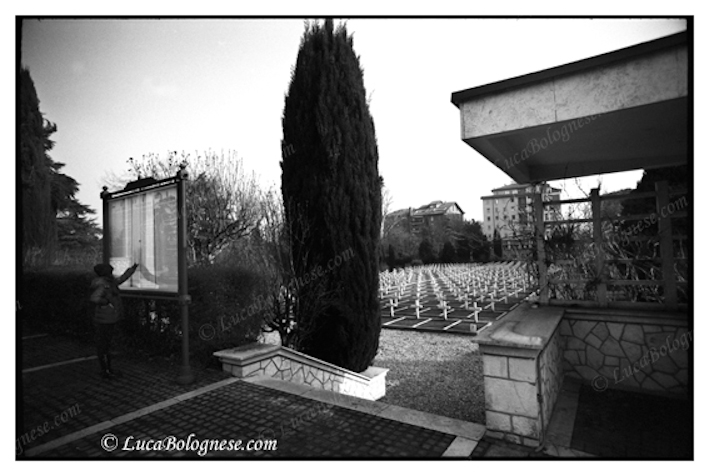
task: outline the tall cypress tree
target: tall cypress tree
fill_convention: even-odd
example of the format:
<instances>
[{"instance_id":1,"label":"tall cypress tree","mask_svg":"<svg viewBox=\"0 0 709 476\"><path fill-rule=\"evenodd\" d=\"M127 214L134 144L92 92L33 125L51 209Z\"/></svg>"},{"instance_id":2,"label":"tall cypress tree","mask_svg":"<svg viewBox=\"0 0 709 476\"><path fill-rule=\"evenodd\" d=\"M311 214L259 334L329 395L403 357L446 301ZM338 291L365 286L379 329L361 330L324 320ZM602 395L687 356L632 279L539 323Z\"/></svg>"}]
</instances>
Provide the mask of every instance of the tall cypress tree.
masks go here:
<instances>
[{"instance_id":1,"label":"tall cypress tree","mask_svg":"<svg viewBox=\"0 0 709 476\"><path fill-rule=\"evenodd\" d=\"M345 26L341 25L334 29L332 19L323 23L306 25L285 103L283 118L282 190L297 286L296 324L299 332L298 349L307 354L357 372L365 370L372 362L377 352L381 325L378 297L378 278L379 235L381 220L381 190L378 169L378 154L374 125L367 103L362 70Z\"/></svg>"}]
</instances>

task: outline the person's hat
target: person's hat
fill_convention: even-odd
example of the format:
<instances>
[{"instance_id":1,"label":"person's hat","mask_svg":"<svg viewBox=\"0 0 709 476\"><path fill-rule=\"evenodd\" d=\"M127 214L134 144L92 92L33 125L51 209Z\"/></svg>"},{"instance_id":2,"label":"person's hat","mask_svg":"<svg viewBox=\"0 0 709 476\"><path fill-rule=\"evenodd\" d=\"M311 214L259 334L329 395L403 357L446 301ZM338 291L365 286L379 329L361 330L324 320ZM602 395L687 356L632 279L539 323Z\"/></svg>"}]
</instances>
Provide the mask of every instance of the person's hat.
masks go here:
<instances>
[{"instance_id":1,"label":"person's hat","mask_svg":"<svg viewBox=\"0 0 709 476\"><path fill-rule=\"evenodd\" d=\"M108 276L112 275L113 269L113 268L110 264L101 263L94 266L94 270L97 275L100 276Z\"/></svg>"}]
</instances>

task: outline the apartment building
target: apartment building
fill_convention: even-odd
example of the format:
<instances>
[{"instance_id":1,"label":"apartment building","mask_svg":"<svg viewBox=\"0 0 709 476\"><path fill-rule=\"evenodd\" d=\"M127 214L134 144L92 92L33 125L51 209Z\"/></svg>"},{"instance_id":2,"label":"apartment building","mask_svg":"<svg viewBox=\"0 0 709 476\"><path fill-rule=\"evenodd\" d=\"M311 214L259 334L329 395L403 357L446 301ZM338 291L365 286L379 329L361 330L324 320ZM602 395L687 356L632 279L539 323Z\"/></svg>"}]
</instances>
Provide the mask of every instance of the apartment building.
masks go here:
<instances>
[{"instance_id":1,"label":"apartment building","mask_svg":"<svg viewBox=\"0 0 709 476\"><path fill-rule=\"evenodd\" d=\"M530 184L513 184L500 187L492 190L492 195L480 197L483 202L483 222L482 226L483 232L489 241L493 239L496 231L503 240L533 232L533 197L536 190L543 189L543 201L560 200L561 190L545 184L534 185ZM549 221L560 219L561 213L561 205L545 205L544 220Z\"/></svg>"}]
</instances>

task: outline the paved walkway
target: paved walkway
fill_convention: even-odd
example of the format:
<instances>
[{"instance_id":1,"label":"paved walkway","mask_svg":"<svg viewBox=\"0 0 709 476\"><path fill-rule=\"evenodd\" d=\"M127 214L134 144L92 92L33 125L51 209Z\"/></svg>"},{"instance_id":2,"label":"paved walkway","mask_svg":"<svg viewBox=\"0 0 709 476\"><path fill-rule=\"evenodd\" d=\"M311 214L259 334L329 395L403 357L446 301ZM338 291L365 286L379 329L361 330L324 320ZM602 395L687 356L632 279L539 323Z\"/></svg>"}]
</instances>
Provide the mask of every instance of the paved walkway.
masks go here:
<instances>
[{"instance_id":1,"label":"paved walkway","mask_svg":"<svg viewBox=\"0 0 709 476\"><path fill-rule=\"evenodd\" d=\"M242 381L215 370L198 370L196 383L183 387L175 383L178 368L161 359L147 360L129 355L115 356L115 367L123 371L124 376L114 380L100 379L91 346L52 336L37 336L23 340L22 433L17 439L16 454L22 458L113 458L178 457L317 458L393 458L406 459L447 457L470 458L484 432L484 426L376 402L371 402L285 382L269 380ZM228 448L239 440L246 448Z\"/></svg>"},{"instance_id":2,"label":"paved walkway","mask_svg":"<svg viewBox=\"0 0 709 476\"><path fill-rule=\"evenodd\" d=\"M578 387L578 400L570 446L594 454L599 454L611 458L634 458L649 459L658 458L693 459L693 437L692 433L693 417L692 402L686 399L662 397L655 395L623 391L616 389L607 389L602 392L594 390L592 386L585 384Z\"/></svg>"},{"instance_id":3,"label":"paved walkway","mask_svg":"<svg viewBox=\"0 0 709 476\"><path fill-rule=\"evenodd\" d=\"M589 424L578 418L580 384L568 380L555 408L544 448L536 450L485 437L484 426L380 402L372 402L278 380L266 379L239 380L217 370L195 368L196 382L186 386L177 384L178 367L163 358L148 359L133 355L115 355L115 367L123 371L124 376L113 381L100 378L92 346L58 336L34 335L22 339L22 409L18 414L23 432L17 436L16 453L19 458L44 459L84 458L220 457L233 458L338 459L505 458L591 457L604 454L593 450ZM234 444L240 439L242 448L229 449L230 439Z\"/></svg>"}]
</instances>

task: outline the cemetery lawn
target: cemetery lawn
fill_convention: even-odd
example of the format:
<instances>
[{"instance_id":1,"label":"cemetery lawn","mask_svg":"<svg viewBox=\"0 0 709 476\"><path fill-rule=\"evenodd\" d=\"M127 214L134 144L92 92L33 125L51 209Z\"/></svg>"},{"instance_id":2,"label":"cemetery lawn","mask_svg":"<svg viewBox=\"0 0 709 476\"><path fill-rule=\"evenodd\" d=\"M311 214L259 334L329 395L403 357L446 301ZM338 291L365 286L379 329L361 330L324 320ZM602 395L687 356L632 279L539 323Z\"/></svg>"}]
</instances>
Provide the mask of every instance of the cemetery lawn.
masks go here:
<instances>
[{"instance_id":1,"label":"cemetery lawn","mask_svg":"<svg viewBox=\"0 0 709 476\"><path fill-rule=\"evenodd\" d=\"M476 344L471 343L471 336L439 333L382 329L380 339L379 350L374 362L375 366L389 368L386 380L386 396L379 401L461 420L485 424L485 405L482 370L482 360Z\"/></svg>"}]
</instances>

